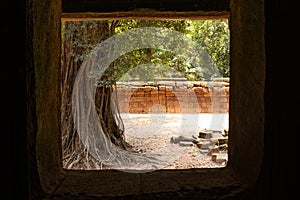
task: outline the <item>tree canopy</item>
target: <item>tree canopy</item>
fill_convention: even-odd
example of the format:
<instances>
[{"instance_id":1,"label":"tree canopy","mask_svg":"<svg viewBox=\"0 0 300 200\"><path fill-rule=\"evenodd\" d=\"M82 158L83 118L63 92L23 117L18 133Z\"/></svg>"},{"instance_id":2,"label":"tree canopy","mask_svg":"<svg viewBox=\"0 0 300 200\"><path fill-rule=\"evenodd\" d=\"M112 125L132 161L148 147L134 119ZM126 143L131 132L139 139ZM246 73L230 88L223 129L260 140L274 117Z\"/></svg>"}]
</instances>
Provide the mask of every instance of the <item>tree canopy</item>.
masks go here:
<instances>
[{"instance_id":1,"label":"tree canopy","mask_svg":"<svg viewBox=\"0 0 300 200\"><path fill-rule=\"evenodd\" d=\"M221 76L225 77L229 77L229 29L227 20L121 20L116 28L116 33L121 33L121 32L136 28L149 27L161 27L180 32L186 35L196 42L207 51L217 68ZM137 78L144 80L150 80L164 78L184 77L188 80L203 80L204 76L201 71L188 62L182 55L177 55L173 52L164 50L159 48L149 48L145 49L138 49L119 57L113 64L112 70L117 74L113 77L118 81L121 77L126 80ZM170 74L170 68L173 69Z\"/></svg>"},{"instance_id":2,"label":"tree canopy","mask_svg":"<svg viewBox=\"0 0 300 200\"><path fill-rule=\"evenodd\" d=\"M149 27L161 27L176 31L185 34L205 49L213 61L221 76L225 77L229 77L229 49L230 41L229 29L227 20L116 20L109 20L111 21L106 21L110 29L111 36L116 34L136 28ZM144 80L148 80L164 78L184 77L188 80L203 80L203 74L184 58L180 55L175 55L173 52L157 48L147 48L143 49L137 49L121 56L112 63L107 71L109 78L107 81L112 85L122 77L123 80L127 80L137 78ZM76 55L78 60L83 60L91 50L97 44L94 42L87 43L86 41L77 41L72 44L74 45L81 48L85 45L84 52ZM72 26L72 30L63 30L66 31L70 31L79 32L80 26ZM91 27L100 22L96 21L94 22L85 22ZM171 74L169 68L173 69ZM95 40L101 41L98 37ZM139 37L143 40L143 35Z\"/></svg>"}]
</instances>

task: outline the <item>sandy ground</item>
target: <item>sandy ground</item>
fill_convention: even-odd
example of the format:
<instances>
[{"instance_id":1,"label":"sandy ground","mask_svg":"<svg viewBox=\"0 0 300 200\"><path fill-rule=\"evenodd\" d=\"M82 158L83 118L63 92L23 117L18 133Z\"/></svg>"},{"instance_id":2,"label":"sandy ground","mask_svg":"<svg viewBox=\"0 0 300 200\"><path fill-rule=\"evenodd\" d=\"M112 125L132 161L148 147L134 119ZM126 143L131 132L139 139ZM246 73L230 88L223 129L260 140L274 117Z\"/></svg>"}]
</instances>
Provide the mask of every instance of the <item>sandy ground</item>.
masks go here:
<instances>
[{"instance_id":1,"label":"sandy ground","mask_svg":"<svg viewBox=\"0 0 300 200\"><path fill-rule=\"evenodd\" d=\"M221 130L228 129L228 114L153 114L129 114L121 114L125 128L125 138L134 148L134 149L143 153L148 153L150 154L160 150L170 144L170 138L178 136L197 137L200 130L204 129L215 130ZM172 144L175 149L169 154L175 158L170 164L164 167L166 169L177 169L200 168L215 168L224 167L226 164L218 164L211 160L211 156L207 156L206 153L201 153L199 148L195 145L184 147L177 144Z\"/></svg>"}]
</instances>

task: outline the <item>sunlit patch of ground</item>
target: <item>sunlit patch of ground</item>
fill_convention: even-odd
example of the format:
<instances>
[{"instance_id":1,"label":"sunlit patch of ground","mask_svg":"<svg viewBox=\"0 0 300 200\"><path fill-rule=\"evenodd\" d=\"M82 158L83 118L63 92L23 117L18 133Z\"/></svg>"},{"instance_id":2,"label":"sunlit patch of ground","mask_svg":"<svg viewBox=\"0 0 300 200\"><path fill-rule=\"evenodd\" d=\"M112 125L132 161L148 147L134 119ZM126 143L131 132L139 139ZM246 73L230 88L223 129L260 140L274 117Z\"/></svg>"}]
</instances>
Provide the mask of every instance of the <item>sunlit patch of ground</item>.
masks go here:
<instances>
[{"instance_id":1,"label":"sunlit patch of ground","mask_svg":"<svg viewBox=\"0 0 300 200\"><path fill-rule=\"evenodd\" d=\"M167 113L159 114L131 114L123 113L121 115L125 128L125 138L134 148L134 149L143 153L152 153L170 144L171 137L177 136L196 137L199 135L199 131L204 129L213 130L218 130L223 131L224 129L228 130L228 113L212 114L165 114ZM217 163L211 160L211 156L206 155L205 153L201 153L199 148L195 145L192 146L182 147L179 148L184 148L184 153L180 153L179 158L174 162L164 168L173 169L202 168L213 168L224 167L226 163Z\"/></svg>"}]
</instances>

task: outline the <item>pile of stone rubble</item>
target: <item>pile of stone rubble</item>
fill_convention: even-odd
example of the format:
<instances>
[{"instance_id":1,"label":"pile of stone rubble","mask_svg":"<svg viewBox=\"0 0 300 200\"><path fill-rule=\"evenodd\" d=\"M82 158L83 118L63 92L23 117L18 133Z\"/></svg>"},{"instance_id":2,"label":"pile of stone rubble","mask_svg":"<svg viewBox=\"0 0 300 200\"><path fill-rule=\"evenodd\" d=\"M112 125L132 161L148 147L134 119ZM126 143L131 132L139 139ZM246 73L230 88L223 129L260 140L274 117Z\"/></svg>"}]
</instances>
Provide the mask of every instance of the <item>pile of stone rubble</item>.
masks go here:
<instances>
[{"instance_id":1,"label":"pile of stone rubble","mask_svg":"<svg viewBox=\"0 0 300 200\"><path fill-rule=\"evenodd\" d=\"M220 164L225 163L226 165L228 158L228 131L226 130L221 131L204 129L204 130L199 131L199 132L198 136L187 137L182 135L178 136L175 136L171 137L170 142L185 147L193 146L194 145L198 147L201 154L206 154L206 155L211 157L211 160L215 162Z\"/></svg>"}]
</instances>

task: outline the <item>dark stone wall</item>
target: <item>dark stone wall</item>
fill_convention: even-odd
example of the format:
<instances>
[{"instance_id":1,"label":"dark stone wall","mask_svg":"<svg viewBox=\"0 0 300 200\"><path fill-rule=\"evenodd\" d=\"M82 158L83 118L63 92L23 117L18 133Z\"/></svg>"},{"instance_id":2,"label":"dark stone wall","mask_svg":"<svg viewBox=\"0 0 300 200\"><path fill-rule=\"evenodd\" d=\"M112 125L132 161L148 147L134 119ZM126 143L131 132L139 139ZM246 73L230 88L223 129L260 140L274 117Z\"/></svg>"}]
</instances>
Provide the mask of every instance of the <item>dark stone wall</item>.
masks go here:
<instances>
[{"instance_id":1,"label":"dark stone wall","mask_svg":"<svg viewBox=\"0 0 300 200\"><path fill-rule=\"evenodd\" d=\"M239 75L231 78L232 93L230 97L239 102L231 107L236 115L231 120L234 129L243 133L232 136L241 143L233 144L231 154L238 157L240 161L250 163L246 167L235 161L229 165L238 173L232 174L232 170L224 169L225 173L207 173L209 171L178 171L165 173L157 172L153 174L133 175L126 175L116 172L67 173L61 169L59 143L59 120L58 112L59 106L59 95L58 91L59 80L58 73L51 74L59 69L59 60L55 63L47 61L58 59L60 51L58 32L51 31L60 28L59 22L61 5L59 0L51 0L43 1L31 0L26 2L12 1L4 2L2 19L8 19L1 30L5 37L5 58L10 62L5 66L4 85L8 98L6 110L10 114L6 117L9 136L9 156L8 161L12 158L14 162L7 164L9 173L8 180L8 195L14 199L30 199L34 200L49 199L151 199L159 198L164 199L243 199L247 200L258 199L274 199L283 194L293 196L296 190L293 184L297 170L294 164L296 148L296 134L298 130L297 110L300 96L295 94L297 83L295 60L297 53L291 50L297 40L295 21L298 7L294 2L276 0L254 1L231 1L230 7L233 19L233 28L239 29L231 39L235 42L233 48L241 47L242 51L236 53L233 57L233 74ZM258 139L259 143L247 143L246 158L241 157L240 147L249 136L245 135L242 131L248 132L251 128L254 134L263 130L263 140ZM107 181L121 180L121 184L113 185L102 185L106 194L99 195L99 186ZM258 96L254 93L248 97L247 92L239 89L244 89L250 86L257 88ZM235 85L245 76L254 76L244 85ZM249 107L247 114L238 112L240 105ZM91 177L97 177L101 173L101 178L95 178L94 187L90 188ZM292 91L289 98L277 91ZM263 144L263 151L250 150ZM250 33L249 38L238 37L246 32ZM261 113L261 118L253 120L253 116L258 116L256 112ZM187 177L190 182L184 182L184 188L181 181ZM265 74L260 70L265 61ZM258 32L264 30L264 40ZM139 188L134 184L134 180L139 180ZM242 184L235 180L241 180L251 184ZM257 126L252 123L258 120L262 122ZM235 67L243 67L242 71L236 70ZM252 45L253 49L249 51L248 45ZM257 155L260 163L252 163L257 161ZM6 83L14 83L11 87ZM205 181L198 184L200 179ZM44 141L49 139L55 142ZM265 17L265 21L259 21ZM251 110L253 104L255 109ZM45 152L48 156L44 157Z\"/></svg>"},{"instance_id":2,"label":"dark stone wall","mask_svg":"<svg viewBox=\"0 0 300 200\"><path fill-rule=\"evenodd\" d=\"M256 180L259 173L263 154L263 147L264 124L265 113L264 112L265 66L266 59L265 54L265 45L264 28L265 24L264 13L264 2L259 0L246 2L237 0L230 3L231 13L230 21L231 31L231 55L230 59L231 65L231 79L230 98L233 99L230 104L230 109L229 124L231 132L231 138L239 142L230 143L231 149L231 156L238 159L231 159L235 170L241 178L247 182L252 182Z\"/></svg>"},{"instance_id":3,"label":"dark stone wall","mask_svg":"<svg viewBox=\"0 0 300 200\"><path fill-rule=\"evenodd\" d=\"M49 188L54 188L59 182L59 176L53 176L54 173L60 173L61 159L61 150L60 145L61 137L58 133L60 132L60 63L61 44L60 39L61 38L60 31L61 27L60 23L61 3L59 0L41 1L32 0L32 7L28 7L28 9L31 13L32 27L27 27L32 29L32 40L27 41L32 44L32 49L27 50L33 55L33 63L27 68L29 72L33 72L32 76L27 78L33 82L27 87L35 91L29 91L27 95L33 99L27 103L30 105L35 105L35 112L33 112L27 117L32 119L27 122L35 131L29 132L34 139L35 137L35 142L32 142L33 147L31 148L36 150L36 159L38 171L40 177L48 177L45 179L41 179L41 183L44 189ZM44 156L46 152L47 156Z\"/></svg>"}]
</instances>

